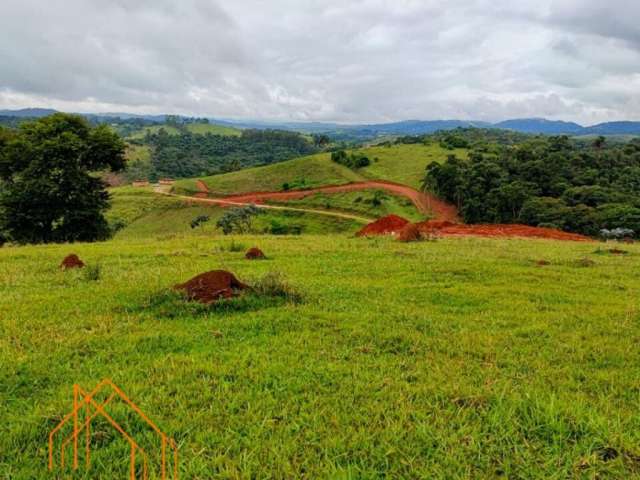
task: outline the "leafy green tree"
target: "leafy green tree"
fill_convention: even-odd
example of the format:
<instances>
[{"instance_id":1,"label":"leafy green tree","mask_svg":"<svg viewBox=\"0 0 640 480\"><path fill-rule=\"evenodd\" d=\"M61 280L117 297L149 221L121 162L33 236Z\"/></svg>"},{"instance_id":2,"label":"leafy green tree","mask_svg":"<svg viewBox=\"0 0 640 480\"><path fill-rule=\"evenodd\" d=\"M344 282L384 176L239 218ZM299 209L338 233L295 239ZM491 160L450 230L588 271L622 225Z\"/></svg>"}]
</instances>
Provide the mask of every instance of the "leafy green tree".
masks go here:
<instances>
[{"instance_id":1,"label":"leafy green tree","mask_svg":"<svg viewBox=\"0 0 640 480\"><path fill-rule=\"evenodd\" d=\"M90 241L107 238L110 232L103 213L109 206L109 196L97 172L107 170L117 171L124 168L124 145L120 138L106 126L91 127L80 115L56 114L33 122L23 123L14 134L0 134L0 230L8 239L20 243L34 243Z\"/></svg>"},{"instance_id":2,"label":"leafy green tree","mask_svg":"<svg viewBox=\"0 0 640 480\"><path fill-rule=\"evenodd\" d=\"M217 222L216 227L221 229L226 236L234 232L241 233L246 233L250 231L253 217L263 212L254 205L248 205L227 210Z\"/></svg>"}]
</instances>

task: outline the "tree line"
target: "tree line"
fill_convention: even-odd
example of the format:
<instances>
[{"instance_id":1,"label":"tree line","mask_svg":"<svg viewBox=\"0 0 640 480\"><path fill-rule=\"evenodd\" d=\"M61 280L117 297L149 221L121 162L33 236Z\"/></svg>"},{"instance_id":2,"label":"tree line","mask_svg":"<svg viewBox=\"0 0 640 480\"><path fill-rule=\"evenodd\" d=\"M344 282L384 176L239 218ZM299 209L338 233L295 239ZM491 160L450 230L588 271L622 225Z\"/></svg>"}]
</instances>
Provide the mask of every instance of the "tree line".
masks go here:
<instances>
[{"instance_id":1,"label":"tree line","mask_svg":"<svg viewBox=\"0 0 640 480\"><path fill-rule=\"evenodd\" d=\"M170 135L164 128L155 133L148 133L142 142L152 147L150 177L165 177L183 178L209 175L228 172L259 165L264 165L318 152L320 148L300 134L293 132L270 130L244 130L240 136L226 136L210 134L195 134L184 132L178 135Z\"/></svg>"},{"instance_id":2,"label":"tree line","mask_svg":"<svg viewBox=\"0 0 640 480\"><path fill-rule=\"evenodd\" d=\"M589 144L573 141L565 136L531 137L516 144L476 143L466 160L451 154L443 164L432 163L427 168L422 187L457 205L465 223L522 223L534 226L552 227L589 235L596 235L603 229L627 228L640 234L640 139L623 144L608 145L603 137L597 138ZM464 138L464 132L457 133Z\"/></svg>"}]
</instances>

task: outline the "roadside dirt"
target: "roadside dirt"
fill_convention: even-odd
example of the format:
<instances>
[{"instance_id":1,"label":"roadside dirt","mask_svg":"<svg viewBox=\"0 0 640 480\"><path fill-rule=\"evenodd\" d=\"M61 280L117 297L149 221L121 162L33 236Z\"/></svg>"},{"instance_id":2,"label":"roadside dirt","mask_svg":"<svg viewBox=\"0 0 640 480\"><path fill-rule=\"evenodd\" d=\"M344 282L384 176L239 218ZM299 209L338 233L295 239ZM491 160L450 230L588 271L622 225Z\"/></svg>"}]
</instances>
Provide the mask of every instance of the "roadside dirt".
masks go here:
<instances>
[{"instance_id":1,"label":"roadside dirt","mask_svg":"<svg viewBox=\"0 0 640 480\"><path fill-rule=\"evenodd\" d=\"M438 236L469 236L492 237L510 237L535 238L576 241L591 241L590 238L582 235L565 232L557 229L536 227L518 224L456 224L444 221L429 221L415 224L423 234Z\"/></svg>"},{"instance_id":2,"label":"roadside dirt","mask_svg":"<svg viewBox=\"0 0 640 480\"><path fill-rule=\"evenodd\" d=\"M257 204L253 202L242 202L230 200L227 198L205 198L205 196L189 196L174 194L164 189L156 187L154 190L156 194L161 194L185 200L189 204L197 203L201 204L218 205L222 207L235 207L240 206L255 205L260 208L267 209L285 211L291 211L316 214L352 220L365 224L373 221L374 219L367 217L339 212L325 210L300 208L275 205L271 205Z\"/></svg>"},{"instance_id":3,"label":"roadside dirt","mask_svg":"<svg viewBox=\"0 0 640 480\"><path fill-rule=\"evenodd\" d=\"M209 192L208 186L203 181L198 179L197 181L196 179L196 186L198 190L198 191L195 195L194 193L194 197L199 198L208 198Z\"/></svg>"},{"instance_id":4,"label":"roadside dirt","mask_svg":"<svg viewBox=\"0 0 640 480\"><path fill-rule=\"evenodd\" d=\"M311 189L276 192L255 192L226 196L220 200L245 204L261 204L267 201L283 201L301 199L317 193L340 193L376 189L385 190L391 193L408 198L422 214L431 215L434 219L453 222L459 222L457 208L441 200L432 194L420 192L408 186L386 181L367 181L351 183L343 185L319 187ZM200 180L196 180L196 184L199 191L194 195L198 198L204 198L210 193L206 184Z\"/></svg>"},{"instance_id":5,"label":"roadside dirt","mask_svg":"<svg viewBox=\"0 0 640 480\"><path fill-rule=\"evenodd\" d=\"M389 235L393 235L398 233L409 224L409 221L401 217L392 214L381 218L367 225L357 232L355 236L368 236Z\"/></svg>"}]
</instances>

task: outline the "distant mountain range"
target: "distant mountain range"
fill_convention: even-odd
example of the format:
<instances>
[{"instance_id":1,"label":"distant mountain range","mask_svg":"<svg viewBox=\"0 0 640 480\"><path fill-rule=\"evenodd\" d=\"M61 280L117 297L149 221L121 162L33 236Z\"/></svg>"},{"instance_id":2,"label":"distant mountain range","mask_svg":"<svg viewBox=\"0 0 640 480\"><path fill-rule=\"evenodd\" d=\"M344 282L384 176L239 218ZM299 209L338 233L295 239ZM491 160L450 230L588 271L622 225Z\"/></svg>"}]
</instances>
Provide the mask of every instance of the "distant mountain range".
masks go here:
<instances>
[{"instance_id":1,"label":"distant mountain range","mask_svg":"<svg viewBox=\"0 0 640 480\"><path fill-rule=\"evenodd\" d=\"M479 121L449 120L410 120L390 123L353 125L321 122L281 122L259 121L241 121L210 118L213 123L241 128L276 129L298 131L308 133L341 133L360 136L399 135L416 135L432 133L441 130L450 130L461 127L490 128L504 129L524 133L554 135L566 134L575 136L592 135L640 135L640 122L632 121L608 122L590 126L583 126L573 122L556 121L539 118L511 119L495 123ZM120 118L125 119L138 118L163 123L167 115L142 115L126 113L103 113L99 114L83 113L86 117L99 119ZM18 110L0 110L0 116L27 118L39 118L56 112L55 110L43 108L29 108Z\"/></svg>"}]
</instances>

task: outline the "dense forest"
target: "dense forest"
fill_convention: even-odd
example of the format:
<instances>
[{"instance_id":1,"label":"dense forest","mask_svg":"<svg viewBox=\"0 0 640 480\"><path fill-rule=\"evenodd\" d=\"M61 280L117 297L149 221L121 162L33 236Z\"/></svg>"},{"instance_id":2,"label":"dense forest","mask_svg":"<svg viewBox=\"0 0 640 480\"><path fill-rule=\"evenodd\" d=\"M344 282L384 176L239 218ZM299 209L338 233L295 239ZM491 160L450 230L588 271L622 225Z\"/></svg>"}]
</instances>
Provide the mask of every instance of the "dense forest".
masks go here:
<instances>
[{"instance_id":1,"label":"dense forest","mask_svg":"<svg viewBox=\"0 0 640 480\"><path fill-rule=\"evenodd\" d=\"M184 132L178 135L169 135L163 128L156 133L148 133L142 143L151 147L151 177L160 177L164 176L180 178L221 173L259 165L264 165L318 152L318 147L302 135L292 132L269 130L244 130L240 136L227 136L207 134L203 135Z\"/></svg>"},{"instance_id":2,"label":"dense forest","mask_svg":"<svg viewBox=\"0 0 640 480\"><path fill-rule=\"evenodd\" d=\"M430 139L472 147L469 158L464 160L452 155L442 164L433 163L428 165L423 186L458 206L466 223L522 223L535 226L546 226L594 236L604 229L626 228L640 233L640 140L608 145L605 137L598 137L588 142L575 142L564 136L545 137L541 136L519 138L513 143L513 137L500 132L494 137L486 137L481 142L478 137L479 131L461 131Z\"/></svg>"}]
</instances>

